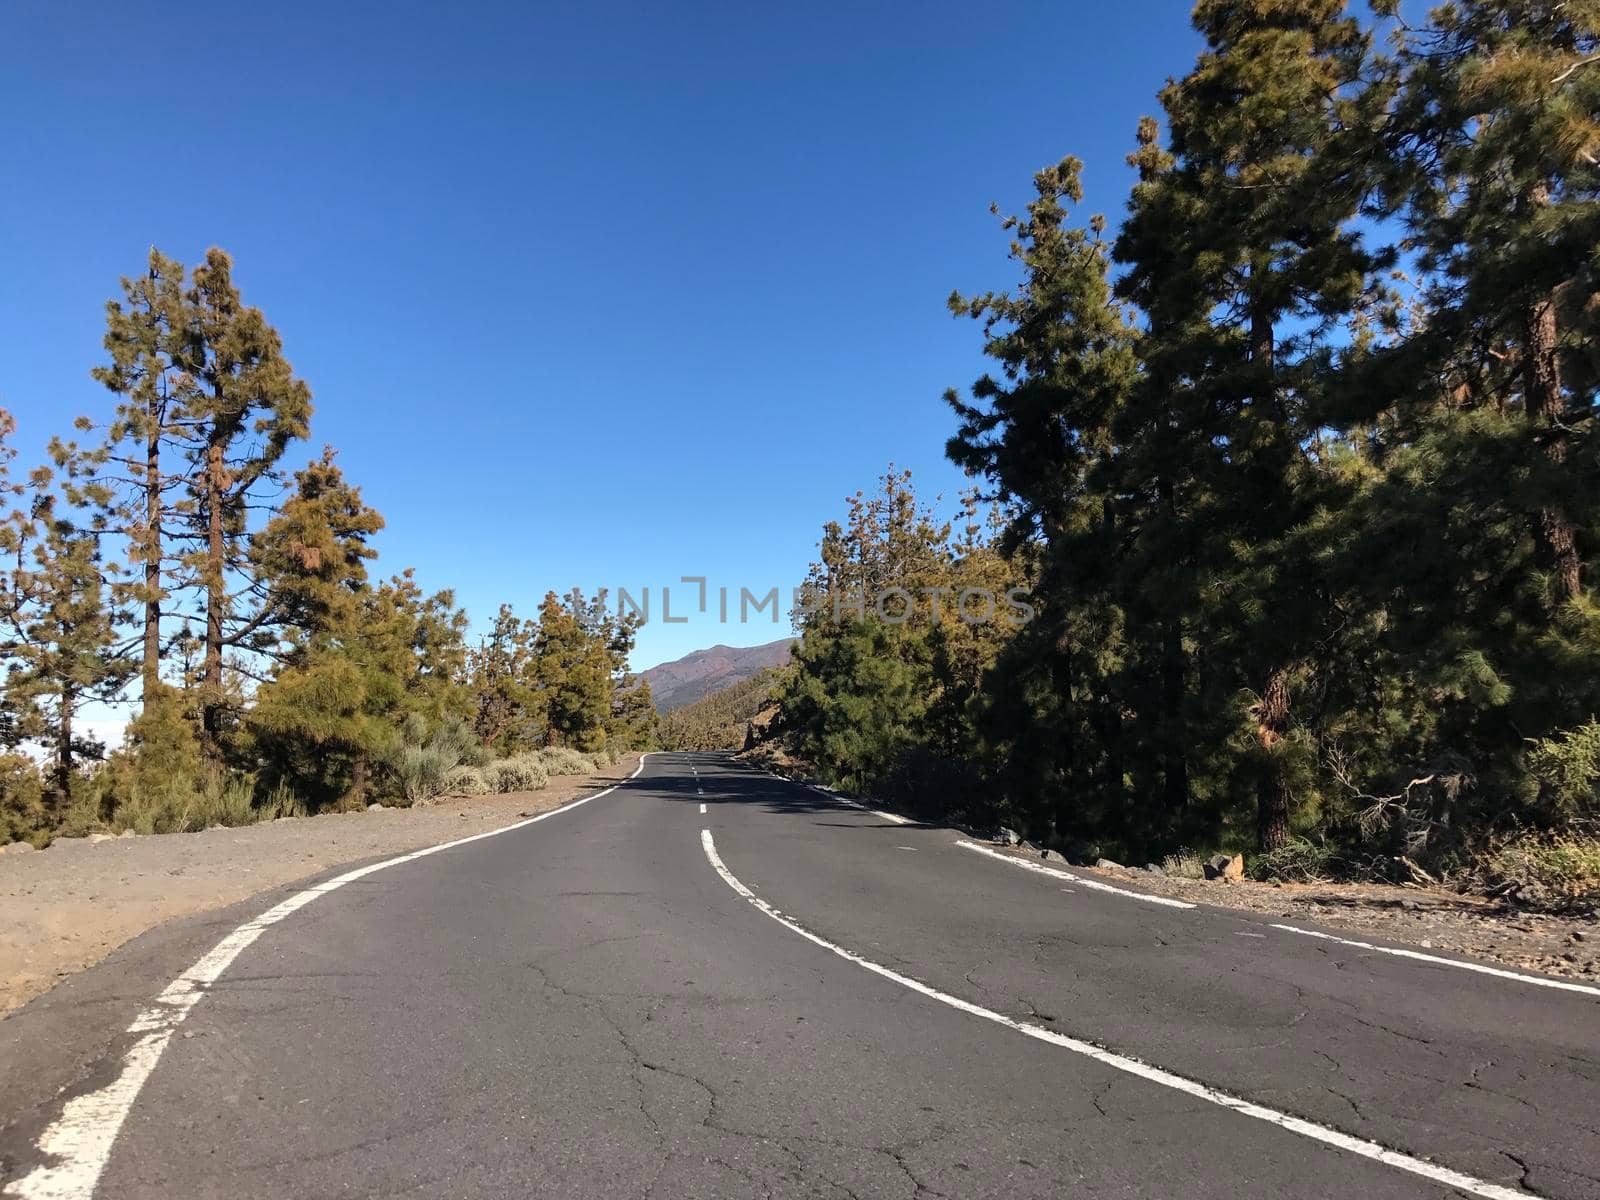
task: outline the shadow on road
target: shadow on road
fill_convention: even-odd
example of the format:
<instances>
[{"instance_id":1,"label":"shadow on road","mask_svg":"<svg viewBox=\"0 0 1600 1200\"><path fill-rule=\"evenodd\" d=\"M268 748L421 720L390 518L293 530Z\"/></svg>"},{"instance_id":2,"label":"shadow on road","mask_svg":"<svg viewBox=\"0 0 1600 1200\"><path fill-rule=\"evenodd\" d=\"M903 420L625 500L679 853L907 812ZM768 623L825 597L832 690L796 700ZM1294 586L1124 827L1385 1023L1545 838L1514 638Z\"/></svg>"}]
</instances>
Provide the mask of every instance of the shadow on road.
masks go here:
<instances>
[{"instance_id":1,"label":"shadow on road","mask_svg":"<svg viewBox=\"0 0 1600 1200\"><path fill-rule=\"evenodd\" d=\"M712 773L696 777L692 774L652 777L638 781L653 792L672 802L755 805L769 812L786 815L822 815L837 816L858 811L863 818L874 815L828 797L805 786L762 774L722 756L702 754L684 757L695 765L709 768ZM889 830L933 827L914 821L901 824L879 820L870 822L856 821L815 821L814 824L844 828Z\"/></svg>"}]
</instances>

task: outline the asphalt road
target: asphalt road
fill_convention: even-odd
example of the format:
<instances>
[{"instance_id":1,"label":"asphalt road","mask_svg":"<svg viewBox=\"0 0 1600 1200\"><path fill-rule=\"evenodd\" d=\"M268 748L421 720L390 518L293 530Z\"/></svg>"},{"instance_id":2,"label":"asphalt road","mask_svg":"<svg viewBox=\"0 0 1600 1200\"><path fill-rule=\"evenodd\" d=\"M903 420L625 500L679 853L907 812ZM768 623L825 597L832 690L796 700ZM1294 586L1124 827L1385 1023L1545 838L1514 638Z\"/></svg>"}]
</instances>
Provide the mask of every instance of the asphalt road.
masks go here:
<instances>
[{"instance_id":1,"label":"asphalt road","mask_svg":"<svg viewBox=\"0 0 1600 1200\"><path fill-rule=\"evenodd\" d=\"M1151 904L1016 867L959 847L956 831L897 823L711 755L663 754L616 791L522 828L411 859L307 895L304 883L223 913L158 929L0 1023L0 1171L6 1196L203 1197L1001 1197L1600 1196L1600 998L1297 936L1246 913ZM211 950L231 935L236 952L207 984L173 985ZM258 928L245 924L288 900L291 911Z\"/></svg>"}]
</instances>

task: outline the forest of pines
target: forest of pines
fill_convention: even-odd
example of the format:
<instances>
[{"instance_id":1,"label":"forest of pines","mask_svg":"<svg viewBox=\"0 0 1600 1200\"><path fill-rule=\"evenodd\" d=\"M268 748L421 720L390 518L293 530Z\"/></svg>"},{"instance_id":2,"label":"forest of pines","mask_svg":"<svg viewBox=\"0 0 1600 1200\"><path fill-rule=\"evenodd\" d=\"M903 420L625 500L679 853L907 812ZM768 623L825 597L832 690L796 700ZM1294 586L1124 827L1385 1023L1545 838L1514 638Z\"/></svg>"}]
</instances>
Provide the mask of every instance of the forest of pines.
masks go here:
<instances>
[{"instance_id":1,"label":"forest of pines","mask_svg":"<svg viewBox=\"0 0 1600 1200\"><path fill-rule=\"evenodd\" d=\"M0 631L7 669L0 710L0 842L110 829L169 832L379 803L412 803L438 794L541 787L548 773L588 769L654 737L649 689L627 672L636 623L609 610L604 597L546 595L535 619L520 619L507 606L475 646L450 591L426 594L408 570L379 581L368 571L382 518L344 477L331 447L291 474L282 469L287 452L310 437L312 399L263 313L243 302L228 254L214 248L192 271L158 252L106 307L105 362L92 372L113 397L109 413L77 421L76 440L54 440L48 463L17 479L9 447L0 454ZM118 702L132 692L138 708L122 746L112 752L80 730L86 706ZM14 432L12 418L0 412L0 436Z\"/></svg>"},{"instance_id":2,"label":"forest of pines","mask_svg":"<svg viewBox=\"0 0 1600 1200\"><path fill-rule=\"evenodd\" d=\"M913 565L924 576L996 575L1031 585L1038 618L1003 641L927 617L902 627L815 615L782 695L789 744L824 775L939 817L1006 823L1047 844L1145 861L1187 847L1240 849L1314 873L1373 862L1416 874L1517 829L1582 841L1600 818L1600 622L1593 591L1600 471L1595 405L1600 356L1600 2L1459 0L1408 26L1391 0L1363 22L1339 0L1199 0L1192 19L1206 46L1189 74L1160 90L1160 115L1140 120L1129 159L1138 174L1121 223L1079 216L1081 163L1071 156L1037 174L1026 213L1002 221L1019 278L1012 291L950 297L951 311L979 322L995 371L949 401L959 423L948 449L1000 514L994 537L964 547L918 509L905 477L891 474L875 499L857 498L848 528L829 526L813 580L852 586L863 572Z\"/></svg>"},{"instance_id":3,"label":"forest of pines","mask_svg":"<svg viewBox=\"0 0 1600 1200\"><path fill-rule=\"evenodd\" d=\"M1184 849L1246 849L1269 874L1375 868L1425 878L1498 838L1529 836L1583 851L1600 887L1600 615L1592 592L1600 525L1600 0L1459 0L1409 24L1393 0L1355 17L1341 0L1200 0L1192 15L1206 48L1130 133L1135 182L1121 221L1079 216L1082 164L1072 156L1036 173L1032 203L1002 223L1018 278L1010 291L950 296L951 311L976 322L995 370L948 400L957 420L948 455L975 480L955 523L940 521L894 468L827 527L805 587L815 594L1027 589L1031 621L967 623L949 606L891 623L868 612L797 608L802 644L771 686L781 712L769 728L821 776L930 817L1010 826L1076 854L1155 858ZM369 572L381 518L344 477L331 448L290 474L284 458L309 440L313 403L265 316L242 301L228 256L214 249L191 271L156 252L107 309L101 380L112 402L24 478L3 458L0 840L122 827L151 831L513 785L541 775L537 754L613 753L657 738L649 694L627 672L635 628L597 598L548 596L533 619L505 608L475 646L451 594ZM85 707L132 697L139 708L123 746L108 753L78 729ZM734 740L733 717L703 737Z\"/></svg>"}]
</instances>

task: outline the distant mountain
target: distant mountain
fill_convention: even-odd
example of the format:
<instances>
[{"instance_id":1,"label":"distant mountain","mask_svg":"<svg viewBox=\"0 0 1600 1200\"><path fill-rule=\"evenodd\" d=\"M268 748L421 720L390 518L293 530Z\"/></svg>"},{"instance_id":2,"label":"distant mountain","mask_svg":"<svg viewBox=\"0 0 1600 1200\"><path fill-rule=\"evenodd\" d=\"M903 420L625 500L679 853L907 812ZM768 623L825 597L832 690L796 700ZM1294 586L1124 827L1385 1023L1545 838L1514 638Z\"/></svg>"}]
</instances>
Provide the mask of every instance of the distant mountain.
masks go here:
<instances>
[{"instance_id":1,"label":"distant mountain","mask_svg":"<svg viewBox=\"0 0 1600 1200\"><path fill-rule=\"evenodd\" d=\"M739 648L719 645L693 652L677 660L653 667L639 674L649 683L656 708L665 713L692 703L712 693L750 679L763 670L788 664L793 638L786 638L760 646Z\"/></svg>"}]
</instances>

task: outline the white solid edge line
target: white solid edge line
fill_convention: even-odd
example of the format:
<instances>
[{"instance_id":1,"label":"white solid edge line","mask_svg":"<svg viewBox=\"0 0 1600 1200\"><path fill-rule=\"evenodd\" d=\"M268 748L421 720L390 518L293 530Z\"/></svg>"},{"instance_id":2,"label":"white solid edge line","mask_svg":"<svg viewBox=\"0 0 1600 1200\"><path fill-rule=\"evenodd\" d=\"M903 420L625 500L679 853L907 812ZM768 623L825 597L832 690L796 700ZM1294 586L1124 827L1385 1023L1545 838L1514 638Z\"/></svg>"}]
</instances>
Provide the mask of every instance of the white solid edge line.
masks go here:
<instances>
[{"instance_id":1,"label":"white solid edge line","mask_svg":"<svg viewBox=\"0 0 1600 1200\"><path fill-rule=\"evenodd\" d=\"M823 795L845 806L868 813L898 825L905 825L913 823L911 819L894 813L873 809L868 806L847 798L830 788L815 784L801 784L806 788ZM781 779L783 776L774 776Z\"/></svg>"},{"instance_id":2,"label":"white solid edge line","mask_svg":"<svg viewBox=\"0 0 1600 1200\"><path fill-rule=\"evenodd\" d=\"M1528 984L1600 997L1600 987L1535 976L1468 961L1457 960L1418 951L1388 947L1285 924L1271 923L1270 928L1334 942L1353 947L1464 970ZM1188 909L1196 908L1197 904L1128 890L1002 853L962 839L956 845L1035 872L1072 881L1087 887L1153 903Z\"/></svg>"},{"instance_id":3,"label":"white solid edge line","mask_svg":"<svg viewBox=\"0 0 1600 1200\"><path fill-rule=\"evenodd\" d=\"M555 809L499 828L419 849L361 867L303 890L233 930L165 988L152 1005L141 1012L126 1031L138 1039L124 1055L121 1073L105 1087L72 1098L35 1144L39 1151L55 1160L5 1184L0 1194L27 1200L90 1200L127 1114L176 1029L215 981L265 930L321 896L378 871L460 846L516 830L572 810L614 792L618 784ZM639 776L650 753L644 753L629 780Z\"/></svg>"},{"instance_id":4,"label":"white solid edge line","mask_svg":"<svg viewBox=\"0 0 1600 1200\"><path fill-rule=\"evenodd\" d=\"M790 779L773 771L764 769L763 773L772 778L804 788L822 795L842 805L873 815L897 825L913 824L912 819L893 813L881 810L877 810L843 796L834 790L823 785L808 783Z\"/></svg>"},{"instance_id":5,"label":"white solid edge line","mask_svg":"<svg viewBox=\"0 0 1600 1200\"><path fill-rule=\"evenodd\" d=\"M1305 936L1326 940L1353 947L1465 970L1528 984L1600 997L1600 987L1525 974L1473 962L1447 958L1418 951L1383 946L1289 925L1273 923L1272 928Z\"/></svg>"},{"instance_id":6,"label":"white solid edge line","mask_svg":"<svg viewBox=\"0 0 1600 1200\"><path fill-rule=\"evenodd\" d=\"M1039 864L1016 856L1008 855L966 840L959 840L954 844L963 849L977 852L1006 863L1059 879L1067 880L1085 887L1143 901L1154 904L1181 909L1195 909L1197 904L1117 887L1097 880Z\"/></svg>"},{"instance_id":7,"label":"white solid edge line","mask_svg":"<svg viewBox=\"0 0 1600 1200\"><path fill-rule=\"evenodd\" d=\"M788 917L756 895L732 874L718 855L710 830L702 830L701 839L707 859L722 879L741 897L784 927L840 957L914 991L959 1010L1089 1058L1107 1066L1309 1138L1488 1200L1523 1200L1534 1193L1491 1183L1304 1119L1250 1102L1196 1081L1103 1048L1094 1044L1015 1019L940 991L824 939Z\"/></svg>"}]
</instances>

